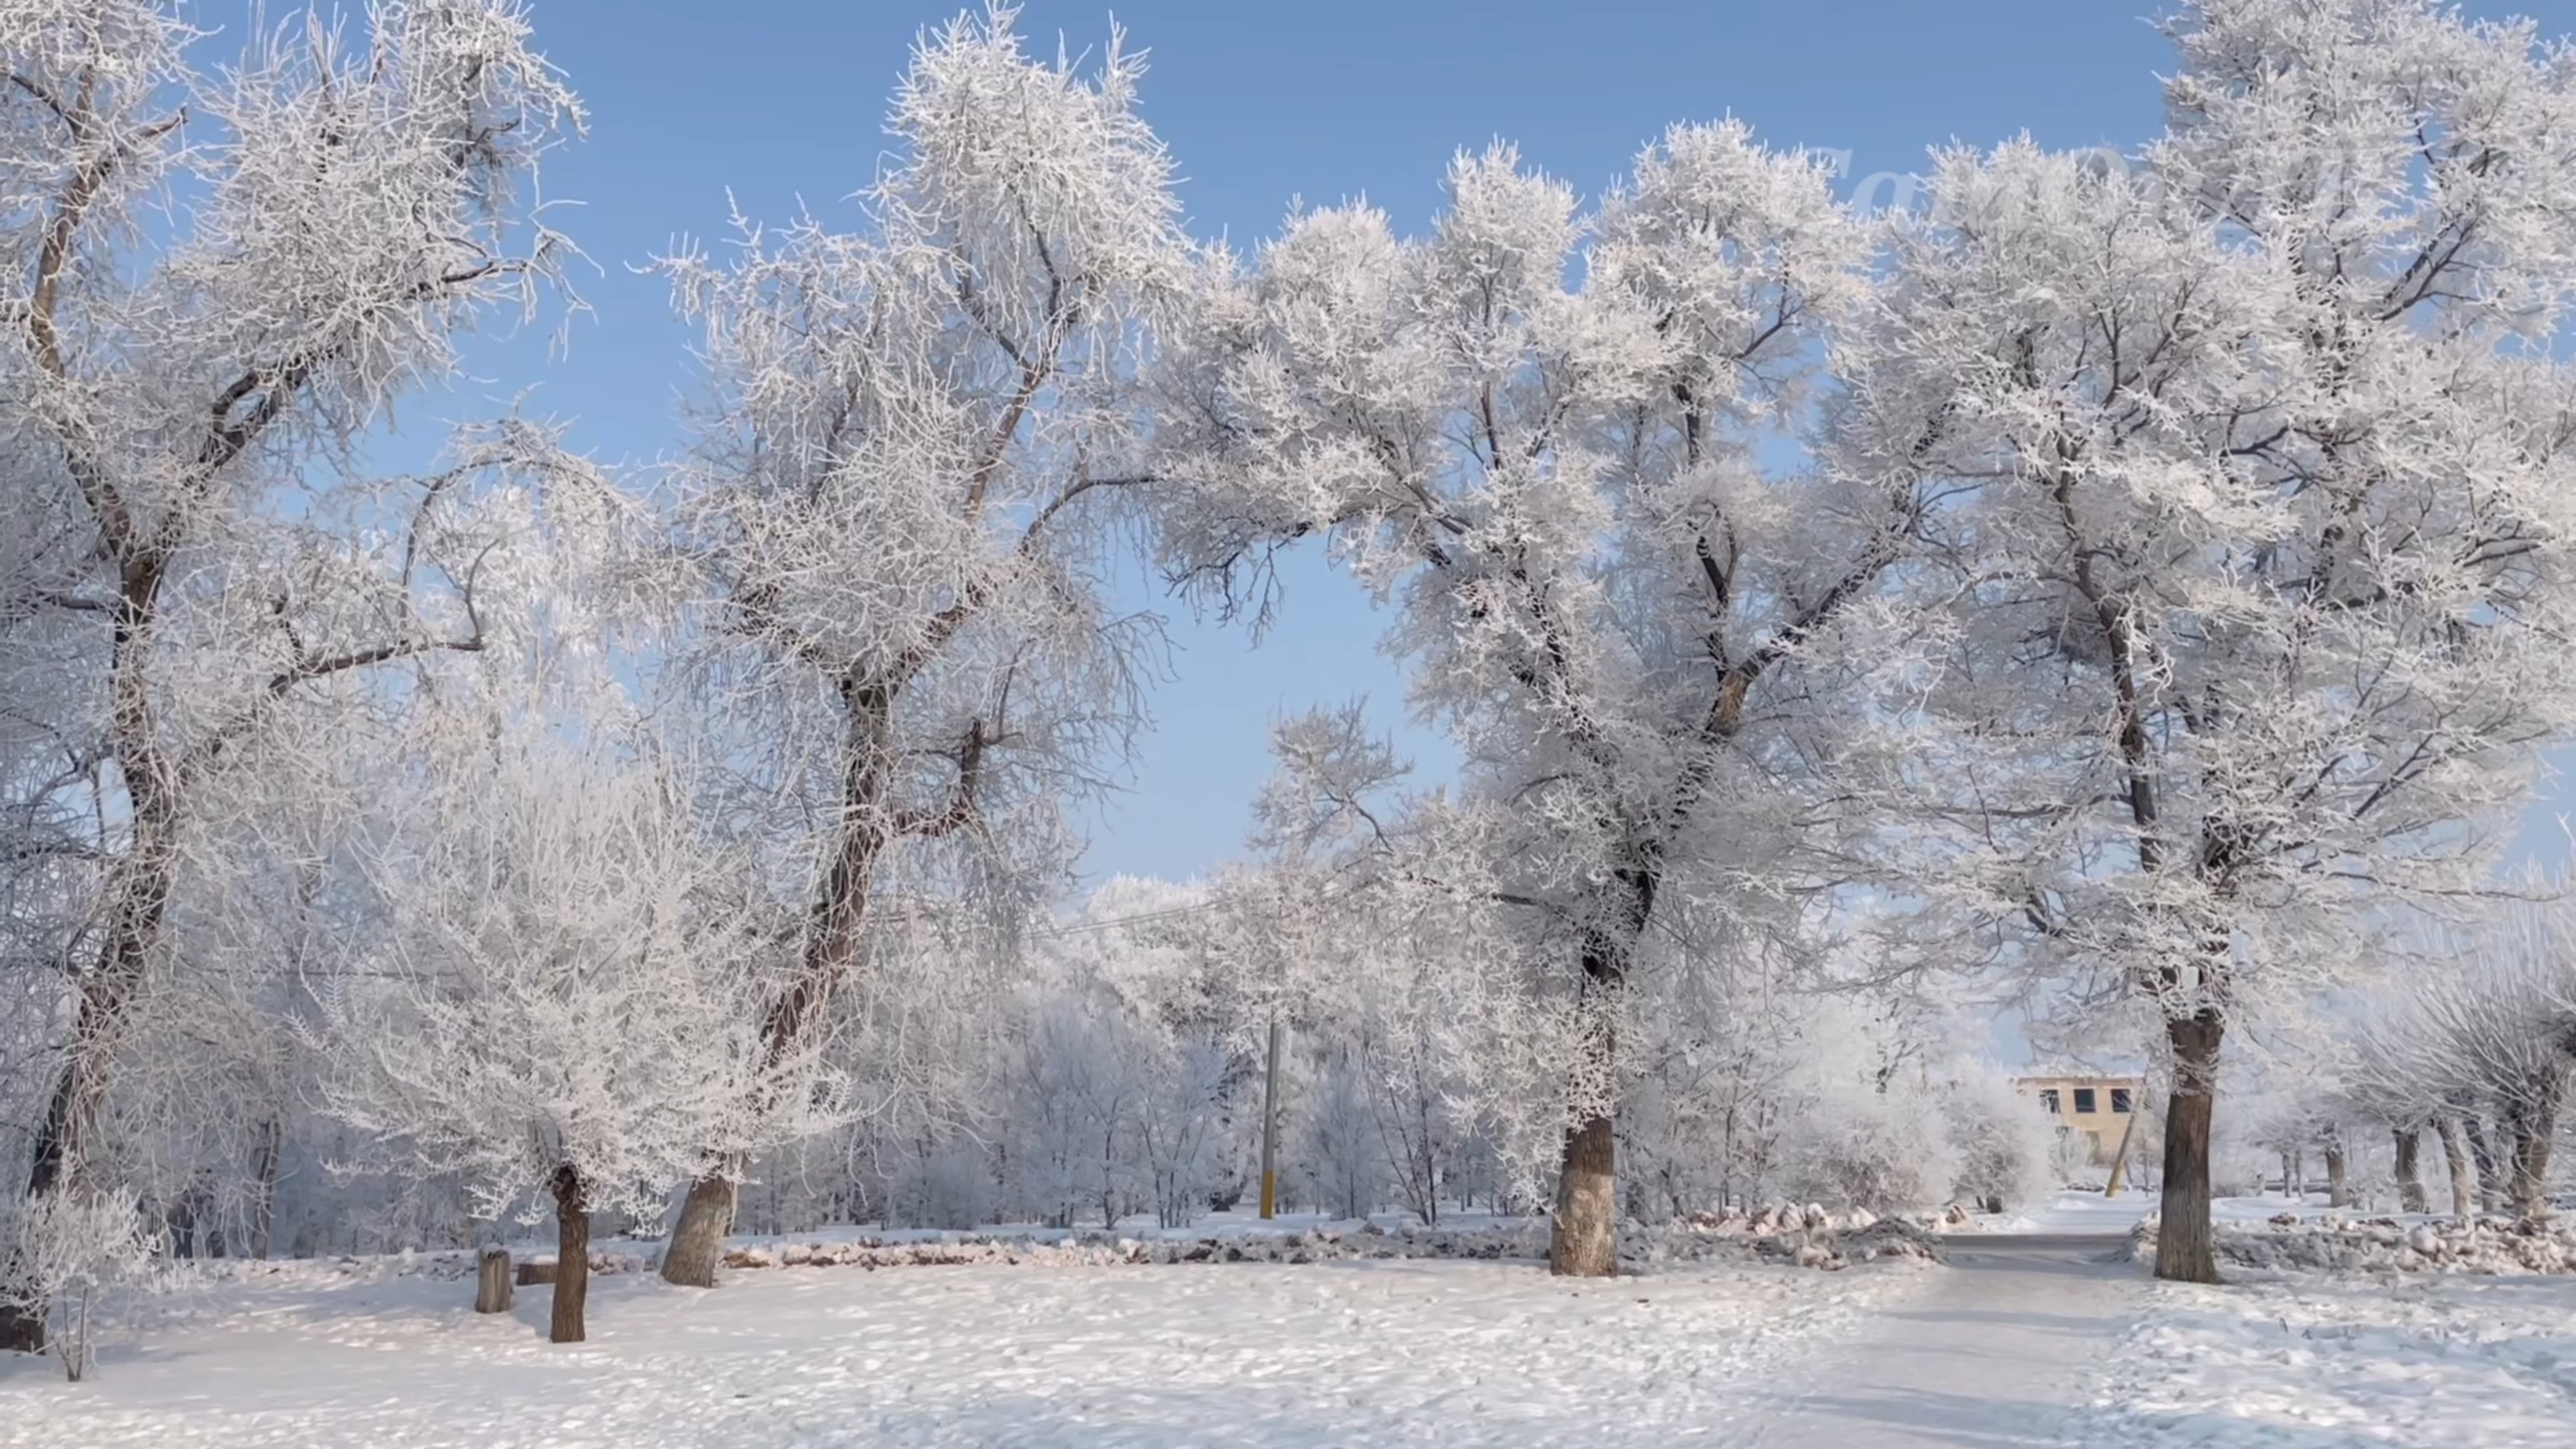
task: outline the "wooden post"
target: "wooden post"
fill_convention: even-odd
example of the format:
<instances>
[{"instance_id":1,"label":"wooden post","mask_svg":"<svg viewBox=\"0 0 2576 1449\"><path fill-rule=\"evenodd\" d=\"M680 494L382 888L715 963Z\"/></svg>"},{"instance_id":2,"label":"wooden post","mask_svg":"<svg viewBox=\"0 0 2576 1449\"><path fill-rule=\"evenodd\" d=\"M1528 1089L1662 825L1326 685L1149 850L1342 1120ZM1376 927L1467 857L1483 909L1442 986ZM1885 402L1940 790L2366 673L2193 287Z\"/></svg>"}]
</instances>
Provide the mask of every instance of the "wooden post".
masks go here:
<instances>
[{"instance_id":1,"label":"wooden post","mask_svg":"<svg viewBox=\"0 0 2576 1449\"><path fill-rule=\"evenodd\" d=\"M511 1259L506 1249L498 1245L488 1245L481 1250L478 1262L478 1284L475 1305L475 1312L487 1314L507 1312L513 1307L513 1283Z\"/></svg>"}]
</instances>

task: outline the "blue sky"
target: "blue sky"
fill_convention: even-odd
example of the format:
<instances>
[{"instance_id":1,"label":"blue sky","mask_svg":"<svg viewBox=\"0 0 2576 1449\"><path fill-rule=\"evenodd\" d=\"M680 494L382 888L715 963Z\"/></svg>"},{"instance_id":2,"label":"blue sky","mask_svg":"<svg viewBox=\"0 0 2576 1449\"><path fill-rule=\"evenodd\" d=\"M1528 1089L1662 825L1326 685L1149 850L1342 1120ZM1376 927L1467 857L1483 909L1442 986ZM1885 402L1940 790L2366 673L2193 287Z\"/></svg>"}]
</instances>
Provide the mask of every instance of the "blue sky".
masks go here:
<instances>
[{"instance_id":1,"label":"blue sky","mask_svg":"<svg viewBox=\"0 0 2576 1449\"><path fill-rule=\"evenodd\" d=\"M1952 140L1988 145L2027 130L2044 145L2131 147L2155 129L2169 53L2136 0L1818 0L1800 4L1379 0L1235 5L1155 0L1118 5L1114 17L1152 57L1142 107L1177 159L1191 228L1248 245L1271 231L1293 196L1324 203L1364 193L1409 230L1428 223L1450 155L1498 137L1518 142L1527 161L1594 193L1670 122L1739 115L1772 142L1851 152L1853 178L1917 168L1927 147ZM538 41L590 104L592 134L547 167L552 216L604 270L581 280L593 312L573 325L568 354L550 362L531 338L487 343L470 357L483 392L508 398L535 384L528 409L569 422L572 443L606 462L646 463L672 449L690 334L671 318L661 285L629 270L685 235L721 237L731 197L751 217L784 220L801 201L829 223L862 224L851 196L876 173L886 98L920 29L955 13L933 0L733 0L533 0ZM1384 626L1361 593L1309 556L1290 566L1279 623L1257 648L1243 630L1192 620L1139 577L1130 603L1172 615L1173 670L1151 698L1154 722L1122 792L1095 819L1086 872L1190 876L1239 851L1275 717L1365 693L1389 725L1401 723L1401 676L1369 648ZM1114 13L1098 0L1032 0L1020 24L1035 43L1097 49ZM2474 14L2536 13L2552 32L2576 31L2576 0L2471 9ZM1435 737L1407 730L1407 747L1427 773L1447 770L1453 757ZM2527 839L2556 841L2555 801L2536 806ZM476 412L464 399L437 399L424 414Z\"/></svg>"}]
</instances>

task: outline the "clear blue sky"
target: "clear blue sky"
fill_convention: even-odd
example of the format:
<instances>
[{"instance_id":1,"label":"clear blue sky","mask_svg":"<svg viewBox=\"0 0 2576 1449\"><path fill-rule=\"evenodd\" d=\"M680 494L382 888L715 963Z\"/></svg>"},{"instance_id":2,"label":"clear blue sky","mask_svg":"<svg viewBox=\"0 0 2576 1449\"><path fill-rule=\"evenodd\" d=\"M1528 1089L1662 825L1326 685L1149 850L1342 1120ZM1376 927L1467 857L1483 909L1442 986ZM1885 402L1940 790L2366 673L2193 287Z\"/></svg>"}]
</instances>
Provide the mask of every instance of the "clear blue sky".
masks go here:
<instances>
[{"instance_id":1,"label":"clear blue sky","mask_svg":"<svg viewBox=\"0 0 2576 1449\"><path fill-rule=\"evenodd\" d=\"M1852 152L1854 177L1916 169L1927 147L1953 139L1987 145L2026 130L2047 146L2134 146L2156 127L2169 53L2138 0L1826 0L1791 4L1395 0L1246 4L1146 0L1113 11L1151 58L1142 107L1177 158L1191 227L1248 244L1271 231L1294 195L1322 203L1364 193L1410 230L1430 220L1443 167L1457 149L1509 138L1530 162L1594 193L1668 123L1736 114L1773 142ZM801 199L827 221L861 224L850 198L877 170L886 98L920 29L955 13L937 0L533 0L539 43L591 105L592 135L547 168L548 196L582 203L554 215L606 272L582 281L595 313L574 326L569 354L551 365L525 340L477 349L475 370L497 396L537 383L530 410L569 421L573 444L606 461L646 462L672 449L688 341L657 282L628 270L684 235L721 236L730 192L748 215L783 220ZM1243 632L1193 621L1137 580L1135 604L1173 614L1174 676L1152 695L1153 723L1123 793L1097 819L1086 873L1194 874L1239 851L1252 794L1267 771L1266 729L1281 714L1366 693L1389 724L1401 722L1401 677L1370 649L1382 628L1363 595L1309 557L1291 570L1279 625L1256 650ZM1096 49L1114 14L1101 0L1033 0L1020 23L1033 42ZM2554 33L2576 30L2576 0L2471 5L2473 14L2536 13ZM1427 772L1446 771L1453 757L1437 740L1412 730L1407 746Z\"/></svg>"}]
</instances>

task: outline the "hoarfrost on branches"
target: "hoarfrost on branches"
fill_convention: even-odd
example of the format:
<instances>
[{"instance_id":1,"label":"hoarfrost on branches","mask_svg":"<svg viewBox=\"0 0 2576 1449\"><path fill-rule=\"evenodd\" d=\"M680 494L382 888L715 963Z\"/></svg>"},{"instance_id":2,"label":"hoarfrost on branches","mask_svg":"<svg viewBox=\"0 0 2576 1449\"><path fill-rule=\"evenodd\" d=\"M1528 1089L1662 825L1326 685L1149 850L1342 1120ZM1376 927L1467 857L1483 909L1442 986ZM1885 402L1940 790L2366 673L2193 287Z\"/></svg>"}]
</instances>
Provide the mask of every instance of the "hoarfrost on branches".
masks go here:
<instances>
[{"instance_id":1,"label":"hoarfrost on branches","mask_svg":"<svg viewBox=\"0 0 2576 1449\"><path fill-rule=\"evenodd\" d=\"M1956 884L1992 934L2081 1008L2142 1010L2175 1072L2158 1272L2207 1279L2209 1109L2222 1039L2349 977L2391 917L2489 891L2499 817L2525 794L2536 747L2576 719L2561 655L2576 614L2567 576L2570 417L2565 371L2546 349L2572 285L2567 70L2526 25L2478 25L2414 0L2209 0L2177 15L2168 129L2126 170L2017 143L1937 158L1933 211L1898 234L1865 388L1888 448L1917 446L1948 492L1924 597L1956 630L1932 709L1914 718L1916 779L1940 781L1923 877Z\"/></svg>"}]
</instances>

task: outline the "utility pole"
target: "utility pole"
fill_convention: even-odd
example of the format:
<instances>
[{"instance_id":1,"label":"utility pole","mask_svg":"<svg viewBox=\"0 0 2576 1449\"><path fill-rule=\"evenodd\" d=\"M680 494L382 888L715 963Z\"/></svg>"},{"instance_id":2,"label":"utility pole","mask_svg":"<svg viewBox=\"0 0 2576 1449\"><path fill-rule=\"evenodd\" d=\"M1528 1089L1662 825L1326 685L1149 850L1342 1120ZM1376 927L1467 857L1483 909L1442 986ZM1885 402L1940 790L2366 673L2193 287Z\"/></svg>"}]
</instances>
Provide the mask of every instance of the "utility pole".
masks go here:
<instances>
[{"instance_id":1,"label":"utility pole","mask_svg":"<svg viewBox=\"0 0 2576 1449\"><path fill-rule=\"evenodd\" d=\"M2116 1198L2123 1184L2131 1142L2138 1116L2144 1107L2144 1083L2141 1082L2132 1099L2130 1112L2126 1121L2109 1177L2105 1194L2106 1198Z\"/></svg>"},{"instance_id":2,"label":"utility pole","mask_svg":"<svg viewBox=\"0 0 2576 1449\"><path fill-rule=\"evenodd\" d=\"M1269 1024L1261 1159L1260 1218L1267 1220L1275 1216L1276 1203L1279 1078L1284 1026L1275 1012Z\"/></svg>"}]
</instances>

